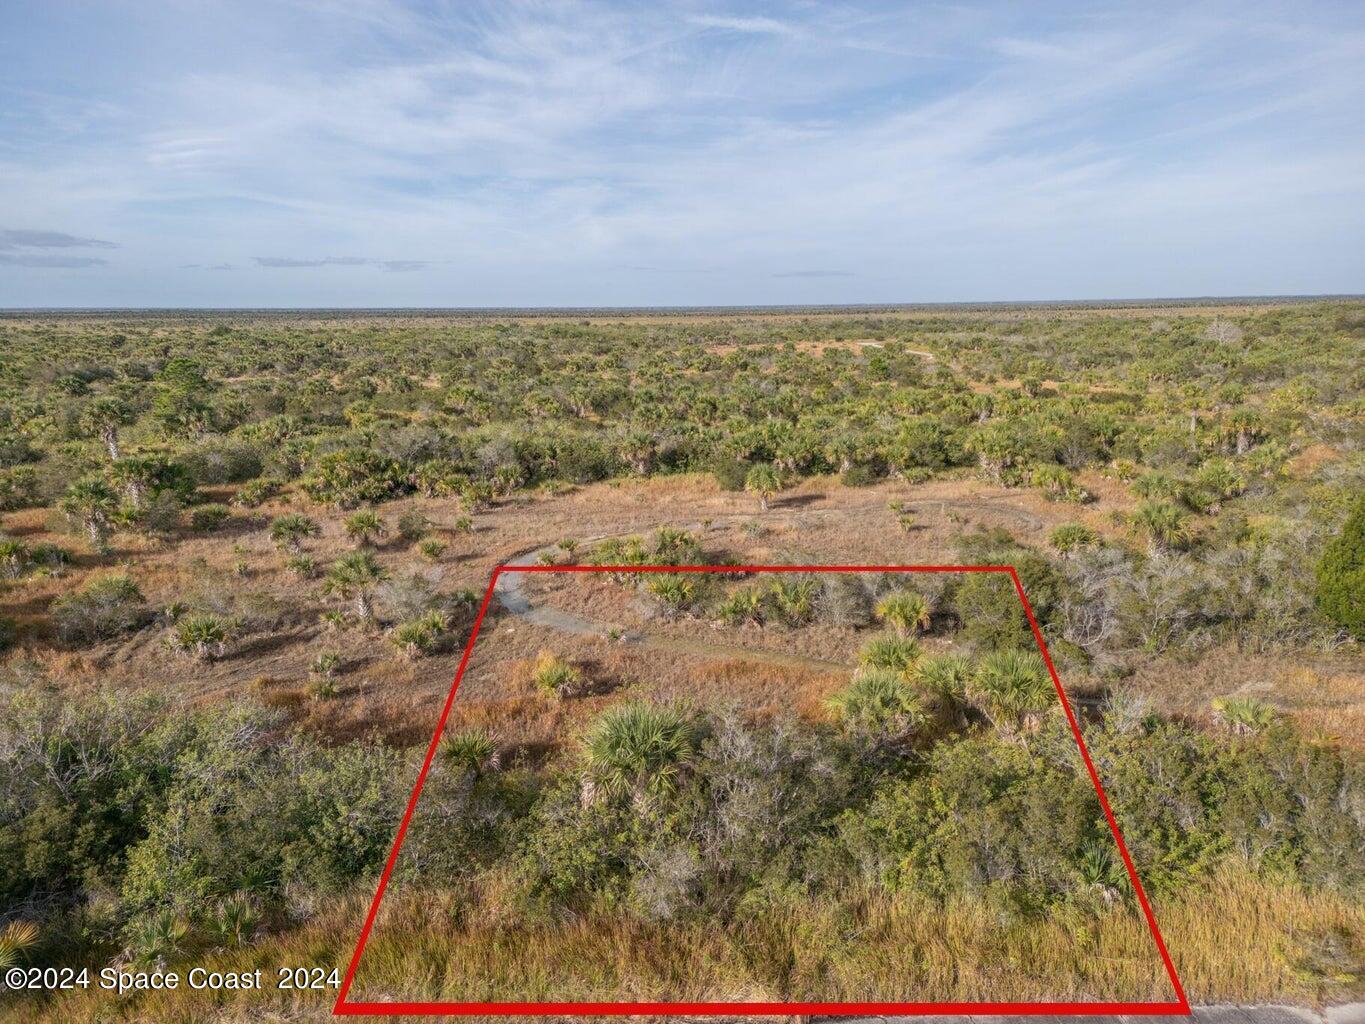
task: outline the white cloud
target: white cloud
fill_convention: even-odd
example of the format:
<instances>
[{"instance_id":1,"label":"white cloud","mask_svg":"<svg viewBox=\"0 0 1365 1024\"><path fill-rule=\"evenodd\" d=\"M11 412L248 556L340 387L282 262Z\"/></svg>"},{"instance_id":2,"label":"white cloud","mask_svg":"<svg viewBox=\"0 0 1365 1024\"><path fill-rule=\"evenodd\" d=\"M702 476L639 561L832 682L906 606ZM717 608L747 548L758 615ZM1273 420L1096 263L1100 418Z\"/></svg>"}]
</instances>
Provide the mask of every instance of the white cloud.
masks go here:
<instances>
[{"instance_id":1,"label":"white cloud","mask_svg":"<svg viewBox=\"0 0 1365 1024\"><path fill-rule=\"evenodd\" d=\"M180 286L148 268L233 264L239 273L211 276L222 300L308 302L334 295L364 304L570 302L773 300L812 293L853 300L1012 297L1036 289L1093 294L1122 274L1161 291L1248 291L1258 281L1286 280L1277 290L1338 290L1361 277L1361 244L1341 239L1364 224L1365 144L1351 128L1365 99L1362 26L1288 19L1288 7L1162 8L1160 16L1117 5L1051 25L1024 6L909 7L866 12L846 5L773 5L765 16L717 8L531 3L412 5L382 0L315 0L307 20L281 6L230 3L210 47L193 19L156 18L158 70L90 85L101 105L78 108L23 67L22 118L0 114L0 222L71 225L124 242L104 278L152 302L156 289ZM665 269L649 275L651 292L616 269L711 267L711 276ZM38 144L15 145L21 121L57 125ZM1249 219L1273 243L1258 252L1243 247Z\"/></svg>"},{"instance_id":2,"label":"white cloud","mask_svg":"<svg viewBox=\"0 0 1365 1024\"><path fill-rule=\"evenodd\" d=\"M795 29L787 23L768 17L740 17L709 15L697 15L686 18L689 24L702 28L716 29L739 33L777 35L796 35Z\"/></svg>"}]
</instances>

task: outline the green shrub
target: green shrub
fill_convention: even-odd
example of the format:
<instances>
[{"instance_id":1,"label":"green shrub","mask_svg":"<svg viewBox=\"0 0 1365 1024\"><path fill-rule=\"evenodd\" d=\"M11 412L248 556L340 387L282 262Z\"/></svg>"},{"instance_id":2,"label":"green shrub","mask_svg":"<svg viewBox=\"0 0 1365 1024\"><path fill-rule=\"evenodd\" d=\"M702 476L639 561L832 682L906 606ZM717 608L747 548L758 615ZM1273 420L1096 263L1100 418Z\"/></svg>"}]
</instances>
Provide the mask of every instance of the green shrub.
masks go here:
<instances>
[{"instance_id":1,"label":"green shrub","mask_svg":"<svg viewBox=\"0 0 1365 1024\"><path fill-rule=\"evenodd\" d=\"M283 481L273 477L263 477L244 484L237 492L233 499L234 504L244 508L257 508L266 502L279 495L283 490Z\"/></svg>"},{"instance_id":2,"label":"green shrub","mask_svg":"<svg viewBox=\"0 0 1365 1024\"><path fill-rule=\"evenodd\" d=\"M231 515L230 510L227 506L220 504L205 504L192 509L190 515L190 528L196 532L207 532L217 529L225 523Z\"/></svg>"},{"instance_id":3,"label":"green shrub","mask_svg":"<svg viewBox=\"0 0 1365 1024\"><path fill-rule=\"evenodd\" d=\"M883 669L903 674L907 674L920 658L921 650L919 642L912 637L889 634L884 634L869 639L863 646L858 655L859 663L870 668Z\"/></svg>"},{"instance_id":4,"label":"green shrub","mask_svg":"<svg viewBox=\"0 0 1365 1024\"><path fill-rule=\"evenodd\" d=\"M38 503L39 499L38 473L34 467L25 465L0 470L0 512L18 510Z\"/></svg>"},{"instance_id":5,"label":"green shrub","mask_svg":"<svg viewBox=\"0 0 1365 1024\"><path fill-rule=\"evenodd\" d=\"M745 490L745 483L750 466L743 461L732 459L718 459L710 465L710 472L719 489L726 492L738 492Z\"/></svg>"},{"instance_id":6,"label":"green shrub","mask_svg":"<svg viewBox=\"0 0 1365 1024\"><path fill-rule=\"evenodd\" d=\"M55 602L53 606L53 615L60 637L67 642L87 643L110 639L146 624L151 618L143 595L133 580L125 574L112 574L91 579L82 589Z\"/></svg>"},{"instance_id":7,"label":"green shrub","mask_svg":"<svg viewBox=\"0 0 1365 1024\"><path fill-rule=\"evenodd\" d=\"M339 508L353 508L362 504L376 504L399 496L411 487L399 463L367 448L350 448L326 454L319 458L301 484L308 496L316 501L331 504Z\"/></svg>"},{"instance_id":8,"label":"green shrub","mask_svg":"<svg viewBox=\"0 0 1365 1024\"><path fill-rule=\"evenodd\" d=\"M225 655L230 629L228 623L219 617L211 614L191 614L180 617L174 624L168 642L173 649L202 661L212 661Z\"/></svg>"},{"instance_id":9,"label":"green shrub","mask_svg":"<svg viewBox=\"0 0 1365 1024\"><path fill-rule=\"evenodd\" d=\"M65 549L52 543L41 542L32 546L29 552L29 560L34 572L49 576L60 576L71 563L71 553Z\"/></svg>"},{"instance_id":10,"label":"green shrub","mask_svg":"<svg viewBox=\"0 0 1365 1024\"><path fill-rule=\"evenodd\" d=\"M416 510L408 510L401 514L398 520L397 527L398 536L405 542L410 543L416 542L426 535L431 529L431 521L423 514Z\"/></svg>"},{"instance_id":11,"label":"green shrub","mask_svg":"<svg viewBox=\"0 0 1365 1024\"><path fill-rule=\"evenodd\" d=\"M1317 588L1316 595L1318 607L1330 621L1351 633L1358 640L1365 641L1365 497L1361 497L1348 515L1340 533L1328 543L1317 566L1316 573Z\"/></svg>"},{"instance_id":12,"label":"green shrub","mask_svg":"<svg viewBox=\"0 0 1365 1024\"><path fill-rule=\"evenodd\" d=\"M202 443L184 457L184 463L191 476L200 485L216 485L249 481L261 474L263 466L259 449L252 443L228 439L216 439Z\"/></svg>"},{"instance_id":13,"label":"green shrub","mask_svg":"<svg viewBox=\"0 0 1365 1024\"><path fill-rule=\"evenodd\" d=\"M597 719L585 738L585 763L592 791L614 799L629 794L638 800L665 797L675 791L681 778L696 761L702 737L701 729L691 714L679 708L633 702L611 707Z\"/></svg>"},{"instance_id":14,"label":"green shrub","mask_svg":"<svg viewBox=\"0 0 1365 1024\"><path fill-rule=\"evenodd\" d=\"M558 698L570 697L580 690L583 681L582 672L577 667L547 651L541 651L533 667L532 680L537 688L548 695Z\"/></svg>"},{"instance_id":15,"label":"green shrub","mask_svg":"<svg viewBox=\"0 0 1365 1024\"><path fill-rule=\"evenodd\" d=\"M438 610L432 610L416 618L402 623L393 630L390 640L404 657L411 659L432 654L438 649L447 635L448 623L444 614Z\"/></svg>"},{"instance_id":16,"label":"green shrub","mask_svg":"<svg viewBox=\"0 0 1365 1024\"><path fill-rule=\"evenodd\" d=\"M860 670L845 689L830 698L829 704L844 724L865 733L892 742L903 740L921 727L926 719L923 701L902 672L883 669Z\"/></svg>"},{"instance_id":17,"label":"green shrub","mask_svg":"<svg viewBox=\"0 0 1365 1024\"><path fill-rule=\"evenodd\" d=\"M857 488L875 485L881 478L877 471L871 467L863 465L854 465L841 473L839 478L842 485L846 487Z\"/></svg>"},{"instance_id":18,"label":"green shrub","mask_svg":"<svg viewBox=\"0 0 1365 1024\"><path fill-rule=\"evenodd\" d=\"M317 571L316 560L312 555L306 554L292 555L285 560L285 567L301 579L308 579L314 577Z\"/></svg>"}]
</instances>

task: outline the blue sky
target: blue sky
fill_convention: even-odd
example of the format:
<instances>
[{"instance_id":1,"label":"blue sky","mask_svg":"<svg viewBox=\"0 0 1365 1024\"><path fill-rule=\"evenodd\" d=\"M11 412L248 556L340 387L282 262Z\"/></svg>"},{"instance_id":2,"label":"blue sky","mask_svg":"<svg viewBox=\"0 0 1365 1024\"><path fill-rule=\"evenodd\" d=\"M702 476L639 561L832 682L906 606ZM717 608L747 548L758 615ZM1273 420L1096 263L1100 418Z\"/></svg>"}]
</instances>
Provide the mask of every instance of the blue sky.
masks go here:
<instances>
[{"instance_id":1,"label":"blue sky","mask_svg":"<svg viewBox=\"0 0 1365 1024\"><path fill-rule=\"evenodd\" d=\"M0 306L510 306L889 302L1362 292L1365 275L1365 4L1259 3L638 3L154 0L0 0Z\"/></svg>"}]
</instances>

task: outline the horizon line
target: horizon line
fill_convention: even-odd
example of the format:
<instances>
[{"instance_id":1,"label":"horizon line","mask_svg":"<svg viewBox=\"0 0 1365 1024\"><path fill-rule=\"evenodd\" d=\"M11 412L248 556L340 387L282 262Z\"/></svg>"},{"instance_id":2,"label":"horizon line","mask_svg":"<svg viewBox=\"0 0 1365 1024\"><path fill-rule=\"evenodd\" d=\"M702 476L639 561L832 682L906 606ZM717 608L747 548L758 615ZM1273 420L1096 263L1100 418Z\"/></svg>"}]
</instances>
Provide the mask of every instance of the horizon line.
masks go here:
<instances>
[{"instance_id":1,"label":"horizon line","mask_svg":"<svg viewBox=\"0 0 1365 1024\"><path fill-rule=\"evenodd\" d=\"M1018 308L1118 308L1138 306L1213 305L1234 303L1267 305L1338 301L1365 301L1365 293L1304 293L1292 294L1163 296L1081 299L1069 298L998 300L961 300L933 302L693 304L627 305L434 306L94 306L0 306L0 317L47 314L254 314L325 313L504 315L683 313L807 312L1005 309Z\"/></svg>"}]
</instances>

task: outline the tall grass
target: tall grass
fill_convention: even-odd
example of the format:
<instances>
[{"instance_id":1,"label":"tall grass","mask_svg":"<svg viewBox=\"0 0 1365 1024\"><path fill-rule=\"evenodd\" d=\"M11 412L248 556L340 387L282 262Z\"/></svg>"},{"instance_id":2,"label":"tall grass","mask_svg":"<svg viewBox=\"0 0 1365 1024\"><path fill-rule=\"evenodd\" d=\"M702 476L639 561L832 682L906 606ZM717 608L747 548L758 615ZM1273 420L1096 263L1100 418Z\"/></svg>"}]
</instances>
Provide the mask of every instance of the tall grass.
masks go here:
<instances>
[{"instance_id":1,"label":"tall grass","mask_svg":"<svg viewBox=\"0 0 1365 1024\"><path fill-rule=\"evenodd\" d=\"M566 920L526 919L500 889L490 887L470 898L455 892L391 892L357 975L353 998L440 1000L808 1000L829 1001L1166 1000L1173 995L1143 920L1129 908L1113 907L1094 914L1061 912L1045 920L1009 921L980 901L938 906L918 899L864 898L835 902L781 901L756 909L726 928L703 922L648 922L605 911ZM1336 894L1273 883L1229 868L1203 886L1155 907L1164 934L1192 1001L1321 1003L1346 1000L1365 991L1365 906ZM163 993L118 1004L102 993L73 993L41 1008L29 1003L0 1011L0 1021L72 1022L141 1021L327 1020L334 993L290 999L268 986L266 993ZM244 968L285 964L345 964L364 909L360 894L305 926L242 951L222 951L195 961L209 966Z\"/></svg>"}]
</instances>

